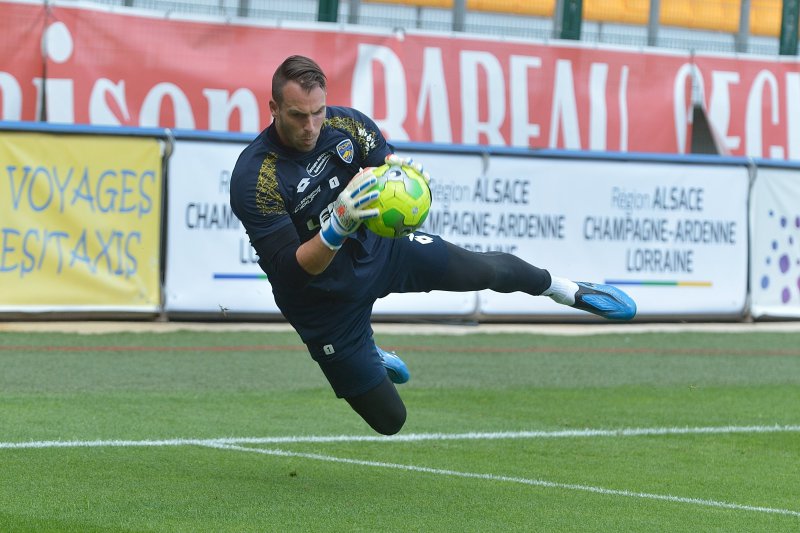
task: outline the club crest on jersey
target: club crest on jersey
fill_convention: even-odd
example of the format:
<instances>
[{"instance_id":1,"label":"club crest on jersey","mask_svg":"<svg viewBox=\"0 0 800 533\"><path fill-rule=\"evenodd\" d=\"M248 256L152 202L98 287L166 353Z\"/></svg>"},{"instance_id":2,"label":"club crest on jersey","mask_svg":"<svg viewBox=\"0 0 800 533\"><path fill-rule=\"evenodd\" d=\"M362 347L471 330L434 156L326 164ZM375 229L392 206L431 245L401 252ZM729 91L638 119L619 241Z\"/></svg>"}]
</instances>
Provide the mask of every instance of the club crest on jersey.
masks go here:
<instances>
[{"instance_id":1,"label":"club crest on jersey","mask_svg":"<svg viewBox=\"0 0 800 533\"><path fill-rule=\"evenodd\" d=\"M340 158L346 163L352 163L354 155L354 149L352 141L349 139L345 139L339 143L336 147L337 152Z\"/></svg>"},{"instance_id":2,"label":"club crest on jersey","mask_svg":"<svg viewBox=\"0 0 800 533\"><path fill-rule=\"evenodd\" d=\"M316 177L323 171L332 155L330 152L325 152L318 157L314 162L309 164L306 168L308 175L312 177Z\"/></svg>"}]
</instances>

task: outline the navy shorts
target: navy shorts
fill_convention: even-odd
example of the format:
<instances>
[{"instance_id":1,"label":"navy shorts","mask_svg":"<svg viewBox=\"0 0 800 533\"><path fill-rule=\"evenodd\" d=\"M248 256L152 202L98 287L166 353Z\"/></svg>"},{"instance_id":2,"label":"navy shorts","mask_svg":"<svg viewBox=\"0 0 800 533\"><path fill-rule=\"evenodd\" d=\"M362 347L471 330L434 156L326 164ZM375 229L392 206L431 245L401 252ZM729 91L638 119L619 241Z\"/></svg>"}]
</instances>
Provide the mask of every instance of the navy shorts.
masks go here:
<instances>
[{"instance_id":1,"label":"navy shorts","mask_svg":"<svg viewBox=\"0 0 800 533\"><path fill-rule=\"evenodd\" d=\"M445 270L448 259L447 244L438 236L415 232L413 239L403 238L395 239L392 244L386 270L369 281L366 297L353 300L332 299L328 302L320 301L313 305L284 310L284 314L304 340L312 357L319 365L332 387L337 397L344 398L358 396L379 385L387 375L375 347L370 322L374 301L391 293L414 292L428 292L435 289Z\"/></svg>"}]
</instances>

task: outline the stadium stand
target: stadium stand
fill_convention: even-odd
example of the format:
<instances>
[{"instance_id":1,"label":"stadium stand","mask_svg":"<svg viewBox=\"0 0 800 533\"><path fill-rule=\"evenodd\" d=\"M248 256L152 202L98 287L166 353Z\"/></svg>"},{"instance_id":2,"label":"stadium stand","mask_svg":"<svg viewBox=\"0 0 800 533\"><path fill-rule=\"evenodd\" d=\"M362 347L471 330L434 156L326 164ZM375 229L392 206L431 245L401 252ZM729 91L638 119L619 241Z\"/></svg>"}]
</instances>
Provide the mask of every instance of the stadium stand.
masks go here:
<instances>
[{"instance_id":1,"label":"stadium stand","mask_svg":"<svg viewBox=\"0 0 800 533\"><path fill-rule=\"evenodd\" d=\"M651 45L663 48L709 52L734 52L765 55L778 55L782 0L660 0L658 24L649 25L650 0L584 0L581 41L640 47ZM556 34L554 23L558 0L467 0L463 28L465 32L513 38L553 39ZM418 29L449 32L453 29L453 0L338 0L338 22L393 29ZM96 0L99 4L127 6L167 12L287 21L316 22L320 0L202 0L194 2L159 0ZM749 12L742 18L740 8L749 6ZM743 21L749 26L744 32L739 30Z\"/></svg>"}]
</instances>

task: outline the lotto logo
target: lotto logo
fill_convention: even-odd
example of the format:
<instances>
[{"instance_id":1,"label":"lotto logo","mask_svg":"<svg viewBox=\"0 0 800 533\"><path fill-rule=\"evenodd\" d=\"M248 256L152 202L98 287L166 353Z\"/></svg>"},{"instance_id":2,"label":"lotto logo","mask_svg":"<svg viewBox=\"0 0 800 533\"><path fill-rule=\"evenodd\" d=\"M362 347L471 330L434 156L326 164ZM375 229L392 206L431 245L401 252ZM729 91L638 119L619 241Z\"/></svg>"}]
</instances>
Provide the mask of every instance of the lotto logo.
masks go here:
<instances>
[{"instance_id":1,"label":"lotto logo","mask_svg":"<svg viewBox=\"0 0 800 533\"><path fill-rule=\"evenodd\" d=\"M417 235L411 232L407 237L410 241L425 245L433 242L433 240L430 236L426 235Z\"/></svg>"}]
</instances>

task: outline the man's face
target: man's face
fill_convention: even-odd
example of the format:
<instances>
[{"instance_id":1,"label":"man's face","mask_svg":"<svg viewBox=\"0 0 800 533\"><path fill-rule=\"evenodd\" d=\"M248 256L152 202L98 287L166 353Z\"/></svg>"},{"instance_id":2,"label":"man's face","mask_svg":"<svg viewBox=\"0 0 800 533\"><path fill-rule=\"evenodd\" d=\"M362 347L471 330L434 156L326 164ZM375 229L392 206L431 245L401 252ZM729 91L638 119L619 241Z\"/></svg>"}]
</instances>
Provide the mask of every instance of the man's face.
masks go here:
<instances>
[{"instance_id":1,"label":"man's face","mask_svg":"<svg viewBox=\"0 0 800 533\"><path fill-rule=\"evenodd\" d=\"M301 152L311 151L316 145L326 113L326 93L322 88L316 87L307 93L298 83L289 80L283 88L283 96L281 104L277 104L274 100L270 100L270 109L273 115L276 129L282 143L286 146Z\"/></svg>"}]
</instances>

